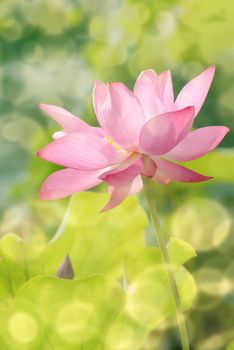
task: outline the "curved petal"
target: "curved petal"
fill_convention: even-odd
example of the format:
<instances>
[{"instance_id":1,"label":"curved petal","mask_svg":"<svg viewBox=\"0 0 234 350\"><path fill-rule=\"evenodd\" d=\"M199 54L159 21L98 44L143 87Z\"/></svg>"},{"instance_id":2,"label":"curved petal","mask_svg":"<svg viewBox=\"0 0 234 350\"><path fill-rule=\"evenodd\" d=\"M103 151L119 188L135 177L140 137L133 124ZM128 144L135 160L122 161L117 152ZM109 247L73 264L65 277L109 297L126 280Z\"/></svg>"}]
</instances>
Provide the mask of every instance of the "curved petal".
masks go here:
<instances>
[{"instance_id":1,"label":"curved petal","mask_svg":"<svg viewBox=\"0 0 234 350\"><path fill-rule=\"evenodd\" d=\"M170 71L162 72L159 76L153 69L142 71L136 81L134 88L134 93L138 98L142 106L145 115L147 120L151 119L155 116L171 110L174 102L174 98L172 82Z\"/></svg>"},{"instance_id":2,"label":"curved petal","mask_svg":"<svg viewBox=\"0 0 234 350\"><path fill-rule=\"evenodd\" d=\"M130 195L134 195L141 191L141 190L143 187L143 182L141 177L140 175L138 176L133 180L129 194Z\"/></svg>"},{"instance_id":3,"label":"curved petal","mask_svg":"<svg viewBox=\"0 0 234 350\"><path fill-rule=\"evenodd\" d=\"M107 203L101 211L102 212L108 211L108 210L112 209L120 204L128 195L132 195L136 194L141 190L143 186L143 182L142 181L141 176L138 175L134 180L122 186L109 186L109 191L110 195L109 199Z\"/></svg>"},{"instance_id":4,"label":"curved petal","mask_svg":"<svg viewBox=\"0 0 234 350\"><path fill-rule=\"evenodd\" d=\"M112 187L114 186L109 186L110 197L107 203L101 211L102 212L104 212L112 209L119 205L129 194L131 189L131 183L128 184L123 186Z\"/></svg>"},{"instance_id":5,"label":"curved petal","mask_svg":"<svg viewBox=\"0 0 234 350\"><path fill-rule=\"evenodd\" d=\"M195 130L190 133L174 148L163 156L168 159L181 162L186 161L193 160L198 158L204 155L214 149L222 140L229 130L226 126L212 126L206 127Z\"/></svg>"},{"instance_id":6,"label":"curved petal","mask_svg":"<svg viewBox=\"0 0 234 350\"><path fill-rule=\"evenodd\" d=\"M166 160L160 159L155 160L158 167L154 176L152 179L157 182L167 183L173 180L177 182L201 182L206 181L212 179L212 177L205 176L186 168L179 165Z\"/></svg>"},{"instance_id":7,"label":"curved petal","mask_svg":"<svg viewBox=\"0 0 234 350\"><path fill-rule=\"evenodd\" d=\"M195 108L195 116L198 114L201 108L208 93L210 86L212 82L215 71L215 66L213 65L204 71L199 75L187 83L180 92L177 98L176 97L175 105L178 110L187 106L194 106Z\"/></svg>"},{"instance_id":8,"label":"curved petal","mask_svg":"<svg viewBox=\"0 0 234 350\"><path fill-rule=\"evenodd\" d=\"M51 174L43 183L40 190L39 195L40 199L47 200L57 199L65 197L73 194L74 193L84 191L97 185L102 182L99 178L101 172L100 170L88 171L82 171L74 169L67 168L67 169L60 170Z\"/></svg>"},{"instance_id":9,"label":"curved petal","mask_svg":"<svg viewBox=\"0 0 234 350\"><path fill-rule=\"evenodd\" d=\"M128 150L135 150L138 148L139 140L139 135L145 120L144 114L137 98L123 83L113 83L106 85L99 81L97 81L94 87L93 94L93 102L96 115L100 125L107 135L111 136L119 145Z\"/></svg>"},{"instance_id":10,"label":"curved petal","mask_svg":"<svg viewBox=\"0 0 234 350\"><path fill-rule=\"evenodd\" d=\"M132 165L138 160L142 157L142 155L137 153L132 153L129 157L119 164L115 165L114 165L109 169L102 174L102 178L103 178L110 175L120 172L126 169Z\"/></svg>"},{"instance_id":11,"label":"curved petal","mask_svg":"<svg viewBox=\"0 0 234 350\"><path fill-rule=\"evenodd\" d=\"M170 71L163 71L159 76L159 84L161 88L161 98L163 102L163 108L164 112L168 112L172 110L172 108L174 101L174 95L173 88L172 79Z\"/></svg>"},{"instance_id":12,"label":"curved petal","mask_svg":"<svg viewBox=\"0 0 234 350\"><path fill-rule=\"evenodd\" d=\"M82 120L63 108L57 106L45 104L39 104L38 106L41 110L45 112L59 124L64 128L65 132L84 132L89 131L90 126Z\"/></svg>"},{"instance_id":13,"label":"curved petal","mask_svg":"<svg viewBox=\"0 0 234 350\"><path fill-rule=\"evenodd\" d=\"M82 170L100 169L119 163L127 158L129 154L117 150L102 137L100 137L98 133L93 131L84 134L76 133L72 133L55 140L38 152L38 156L53 163L66 167L74 168Z\"/></svg>"},{"instance_id":14,"label":"curved petal","mask_svg":"<svg viewBox=\"0 0 234 350\"><path fill-rule=\"evenodd\" d=\"M159 114L163 113L163 103L160 97L159 91L158 90L159 86L158 82L159 78L155 71L151 69L141 72L136 81L134 88L134 93L138 98L140 102L144 112L147 121L148 120Z\"/></svg>"},{"instance_id":15,"label":"curved petal","mask_svg":"<svg viewBox=\"0 0 234 350\"><path fill-rule=\"evenodd\" d=\"M174 147L183 139L190 129L193 123L194 111L194 107L188 107L184 109L179 111L166 113L155 117L149 120L144 126L140 135L140 146L143 151L153 155L161 155L168 152Z\"/></svg>"},{"instance_id":16,"label":"curved petal","mask_svg":"<svg viewBox=\"0 0 234 350\"><path fill-rule=\"evenodd\" d=\"M141 173L141 175L144 175L146 177L153 177L157 168L157 167L154 161L148 156L143 156L143 169Z\"/></svg>"},{"instance_id":17,"label":"curved petal","mask_svg":"<svg viewBox=\"0 0 234 350\"><path fill-rule=\"evenodd\" d=\"M125 169L120 171L118 170L111 170L111 171L101 175L100 178L107 183L112 186L123 186L128 184L133 181L133 179L137 177L141 172L143 169L143 164L141 160L136 161L136 162Z\"/></svg>"}]
</instances>

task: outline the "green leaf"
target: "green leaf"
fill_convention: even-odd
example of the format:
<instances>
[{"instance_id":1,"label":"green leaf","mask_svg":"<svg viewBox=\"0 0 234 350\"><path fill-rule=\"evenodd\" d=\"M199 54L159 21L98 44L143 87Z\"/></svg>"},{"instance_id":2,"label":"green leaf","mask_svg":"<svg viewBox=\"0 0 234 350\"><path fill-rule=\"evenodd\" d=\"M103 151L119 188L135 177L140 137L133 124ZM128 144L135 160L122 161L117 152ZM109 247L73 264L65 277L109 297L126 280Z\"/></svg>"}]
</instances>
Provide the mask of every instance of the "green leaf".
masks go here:
<instances>
[{"instance_id":1,"label":"green leaf","mask_svg":"<svg viewBox=\"0 0 234 350\"><path fill-rule=\"evenodd\" d=\"M28 350L44 349L48 350L53 349L77 349L94 350L103 349L103 343L105 339L105 334L124 303L124 294L122 289L112 279L99 275L79 280L71 281L48 276L35 277L25 284L18 292L11 308L4 311L0 317L0 325L1 347L6 350L10 349L19 350L23 349Z\"/></svg>"},{"instance_id":2,"label":"green leaf","mask_svg":"<svg viewBox=\"0 0 234 350\"><path fill-rule=\"evenodd\" d=\"M174 264L178 266L183 264L190 259L196 256L196 253L193 247L188 243L175 237L171 237L168 244L168 252L171 260Z\"/></svg>"},{"instance_id":3,"label":"green leaf","mask_svg":"<svg viewBox=\"0 0 234 350\"><path fill-rule=\"evenodd\" d=\"M32 263L37 260L40 255L42 250L46 248L38 246L31 245L23 241L19 236L12 234L8 234L1 239L0 244L0 288L0 307L4 307L9 304L19 288L23 284L33 275L39 274L38 269Z\"/></svg>"},{"instance_id":4,"label":"green leaf","mask_svg":"<svg viewBox=\"0 0 234 350\"><path fill-rule=\"evenodd\" d=\"M144 244L144 233L147 223L146 216L136 197L130 197L119 206L113 210L105 213L99 213L108 197L108 194L89 193L88 192L78 194L72 198L64 227L60 234L48 246L44 256L45 265L54 273L66 254L69 254L74 267L75 275L79 277L83 277L95 273L107 273L117 277L121 275L122 271L122 262L125 256L136 250L141 248ZM56 250L56 257L50 258Z\"/></svg>"},{"instance_id":5,"label":"green leaf","mask_svg":"<svg viewBox=\"0 0 234 350\"><path fill-rule=\"evenodd\" d=\"M147 223L146 217L136 198L129 198L113 211L103 214L98 213L107 199L106 195L94 193L84 193L73 197L60 230L53 240L46 245L37 245L25 242L15 235L8 235L0 241L1 258L0 267L0 279L5 289L0 290L1 295L0 338L6 349L66 349L90 349L120 350L139 349L149 333L159 325L161 321L175 312L164 263L159 248L144 248L143 233ZM172 238L168 246L170 256L175 267L175 276L178 286L183 308L187 309L193 301L196 290L193 278L181 264L196 254L188 243ZM64 258L68 255L76 280L67 280L55 277L59 267L64 267ZM125 291L115 282L124 273L123 284ZM111 276L106 278L104 274Z\"/></svg>"},{"instance_id":6,"label":"green leaf","mask_svg":"<svg viewBox=\"0 0 234 350\"><path fill-rule=\"evenodd\" d=\"M0 254L1 258L0 265L0 281L2 286L0 289L0 307L8 304L17 291L19 287L29 279L35 276L45 274L50 274L55 276L59 267L68 254L74 268L75 277L85 277L95 273L105 273L116 277L120 277L122 273L122 269L123 259L133 251L141 248L144 243L144 230L147 224L146 216L135 197L128 198L123 204L110 212L100 214L99 212L107 200L108 195L102 194L85 192L75 196L72 198L63 223L57 236L48 244L41 245L25 242L16 235L11 234L4 237L0 242Z\"/></svg>"},{"instance_id":7,"label":"green leaf","mask_svg":"<svg viewBox=\"0 0 234 350\"><path fill-rule=\"evenodd\" d=\"M29 350L44 349L48 350L53 349L79 349L127 350L131 349L138 350L150 332L154 329L168 316L175 312L164 264L158 248L142 248L130 256L125 263L125 291L112 278L101 275L94 275L86 278L75 280L67 280L49 276L34 277L20 288L10 306L1 312L0 319L0 332L1 342L6 350L10 349L19 350L23 348ZM173 254L175 258L172 263L178 266L175 272L175 276L178 286L182 304L185 310L189 307L194 299L196 288L192 277L183 266L179 266L177 255ZM175 239L171 245L173 251L180 250L181 257L180 261L185 261L190 258L192 249L189 245Z\"/></svg>"}]
</instances>

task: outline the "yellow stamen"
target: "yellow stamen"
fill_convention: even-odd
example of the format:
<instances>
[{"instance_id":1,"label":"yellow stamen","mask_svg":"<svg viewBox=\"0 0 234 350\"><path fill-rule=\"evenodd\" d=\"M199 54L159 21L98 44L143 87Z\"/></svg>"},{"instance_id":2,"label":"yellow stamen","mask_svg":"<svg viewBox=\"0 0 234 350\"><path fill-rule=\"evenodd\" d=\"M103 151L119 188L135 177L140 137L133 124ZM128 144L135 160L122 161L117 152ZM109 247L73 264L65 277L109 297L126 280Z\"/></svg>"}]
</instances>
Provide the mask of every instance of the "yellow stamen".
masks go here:
<instances>
[{"instance_id":1,"label":"yellow stamen","mask_svg":"<svg viewBox=\"0 0 234 350\"><path fill-rule=\"evenodd\" d=\"M104 138L106 142L107 141L111 146L112 144L112 146L116 151L124 153L128 153L130 152L124 149L118 144L109 136L105 136Z\"/></svg>"}]
</instances>

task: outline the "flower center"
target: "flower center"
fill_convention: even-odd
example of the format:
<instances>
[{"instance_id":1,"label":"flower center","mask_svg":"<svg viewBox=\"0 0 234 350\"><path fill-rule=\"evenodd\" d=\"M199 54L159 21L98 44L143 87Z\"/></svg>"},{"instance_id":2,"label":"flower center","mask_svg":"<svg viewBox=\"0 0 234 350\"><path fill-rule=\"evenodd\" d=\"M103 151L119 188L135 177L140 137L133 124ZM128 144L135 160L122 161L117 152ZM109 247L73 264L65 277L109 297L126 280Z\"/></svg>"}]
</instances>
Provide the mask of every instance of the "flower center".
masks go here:
<instances>
[{"instance_id":1,"label":"flower center","mask_svg":"<svg viewBox=\"0 0 234 350\"><path fill-rule=\"evenodd\" d=\"M130 152L124 149L112 139L113 138L109 136L105 136L104 138L106 142L107 142L117 151L123 153L130 153Z\"/></svg>"}]
</instances>

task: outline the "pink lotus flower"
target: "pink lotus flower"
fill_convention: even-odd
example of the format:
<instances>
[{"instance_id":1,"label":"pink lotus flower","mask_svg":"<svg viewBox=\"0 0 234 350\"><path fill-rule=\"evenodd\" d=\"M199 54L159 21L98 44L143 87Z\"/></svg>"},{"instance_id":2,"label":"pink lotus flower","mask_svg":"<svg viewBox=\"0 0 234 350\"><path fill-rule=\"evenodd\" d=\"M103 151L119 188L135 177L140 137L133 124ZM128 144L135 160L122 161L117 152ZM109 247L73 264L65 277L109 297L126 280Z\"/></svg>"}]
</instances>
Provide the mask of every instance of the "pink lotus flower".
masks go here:
<instances>
[{"instance_id":1,"label":"pink lotus flower","mask_svg":"<svg viewBox=\"0 0 234 350\"><path fill-rule=\"evenodd\" d=\"M130 194L134 194L140 191L142 187L142 176L148 177L157 182L166 184L173 180L179 182L199 182L211 179L211 177L202 175L175 163L193 160L200 157L214 149L218 145L229 130L223 126L210 126L191 131L194 119L200 110L207 94L213 78L215 67L211 66L198 76L186 84L174 102L173 89L170 71L163 72L158 76L154 70L143 71L139 76L132 92L122 83L111 83L106 85L97 80L93 90L93 104L100 127L92 127L62 108L50 105L40 104L39 108L47 113L64 128L52 136L55 140L38 152L38 156L46 160L65 167L49 176L42 185L40 192L40 199L58 199L93 187L104 181L109 185L110 198L103 211L108 210L118 205Z\"/></svg>"}]
</instances>

